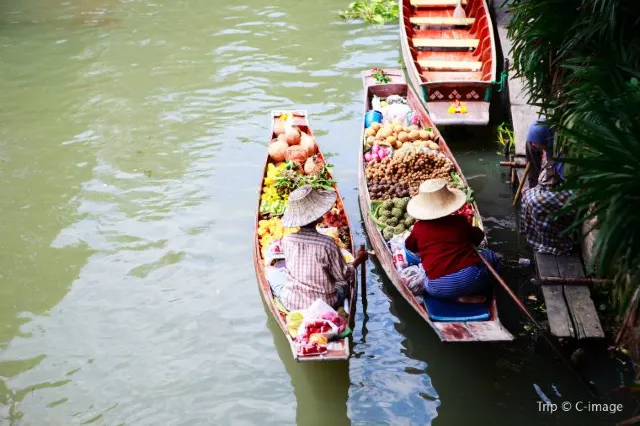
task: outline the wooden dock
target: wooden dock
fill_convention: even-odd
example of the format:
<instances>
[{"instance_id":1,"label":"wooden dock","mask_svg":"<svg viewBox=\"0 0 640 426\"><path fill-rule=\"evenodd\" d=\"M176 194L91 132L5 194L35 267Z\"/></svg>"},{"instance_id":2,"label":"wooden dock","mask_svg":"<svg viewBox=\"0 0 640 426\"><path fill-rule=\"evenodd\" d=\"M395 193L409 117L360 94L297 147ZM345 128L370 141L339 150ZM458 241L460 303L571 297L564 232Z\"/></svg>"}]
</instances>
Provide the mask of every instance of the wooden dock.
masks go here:
<instances>
[{"instance_id":1,"label":"wooden dock","mask_svg":"<svg viewBox=\"0 0 640 426\"><path fill-rule=\"evenodd\" d=\"M535 253L535 258L537 273L542 284L542 292L544 296L551 333L559 337L580 339L595 338L603 338L604 334L594 303L590 296L590 290L586 283L569 283L585 278L584 268L579 255L575 253L565 256L557 256L549 254ZM555 278L560 280L554 280L553 284L545 283L545 278Z\"/></svg>"},{"instance_id":2,"label":"wooden dock","mask_svg":"<svg viewBox=\"0 0 640 426\"><path fill-rule=\"evenodd\" d=\"M559 337L582 339L604 337L603 331L587 283L576 284L575 282L585 278L585 271L579 254L575 253L568 256L559 256L536 253L535 258L537 273L542 284L542 291L545 301L551 332ZM515 72L509 68L508 79L509 109L515 137L515 155L514 162L525 163L526 143L526 136L529 126L539 118L539 110L527 102L523 79L516 77ZM493 2L494 15L503 54L512 64L511 42L508 38L506 27L509 21L509 15L501 6L502 2ZM518 180L522 179L524 168L516 168ZM525 189L529 185L525 181ZM544 282L547 277L552 279Z\"/></svg>"},{"instance_id":3,"label":"wooden dock","mask_svg":"<svg viewBox=\"0 0 640 426\"><path fill-rule=\"evenodd\" d=\"M525 83L523 79L516 77L515 73L512 69L508 69L508 81L507 88L509 96L509 102L511 121L513 126L515 141L515 161L524 162L525 152L526 136L529 126L536 121L539 116L539 110L535 107L528 104L526 94L524 90ZM509 21L509 14L501 6L502 2L493 2L493 9L498 33L498 37L504 57L507 58L510 65L512 62L511 48L513 46L507 36L507 25ZM523 168L516 168L518 179L521 179L524 172Z\"/></svg>"}]
</instances>

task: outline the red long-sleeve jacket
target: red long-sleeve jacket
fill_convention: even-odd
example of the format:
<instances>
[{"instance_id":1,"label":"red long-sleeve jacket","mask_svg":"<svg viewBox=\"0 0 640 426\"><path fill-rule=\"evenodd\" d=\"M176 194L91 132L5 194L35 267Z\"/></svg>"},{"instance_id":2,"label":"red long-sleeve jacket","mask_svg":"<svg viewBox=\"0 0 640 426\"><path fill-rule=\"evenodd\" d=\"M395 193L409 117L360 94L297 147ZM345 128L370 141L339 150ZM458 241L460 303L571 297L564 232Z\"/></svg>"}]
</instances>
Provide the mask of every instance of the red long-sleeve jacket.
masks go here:
<instances>
[{"instance_id":1,"label":"red long-sleeve jacket","mask_svg":"<svg viewBox=\"0 0 640 426\"><path fill-rule=\"evenodd\" d=\"M484 240L484 233L480 228L470 225L465 217L461 215L452 215L434 220L416 222L411 233L404 243L409 251L420 254L422 265L429 279L435 279L458 271L469 266L480 263L481 259L474 248Z\"/></svg>"}]
</instances>

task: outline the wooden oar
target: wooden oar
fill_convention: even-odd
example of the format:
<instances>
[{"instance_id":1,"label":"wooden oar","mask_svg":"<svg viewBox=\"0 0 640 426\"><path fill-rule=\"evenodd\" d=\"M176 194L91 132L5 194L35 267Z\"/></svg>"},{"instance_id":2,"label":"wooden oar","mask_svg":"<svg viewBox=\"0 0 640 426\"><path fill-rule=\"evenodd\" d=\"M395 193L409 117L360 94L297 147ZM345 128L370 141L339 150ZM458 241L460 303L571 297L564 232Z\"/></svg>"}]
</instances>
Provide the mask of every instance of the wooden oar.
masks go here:
<instances>
[{"instance_id":1,"label":"wooden oar","mask_svg":"<svg viewBox=\"0 0 640 426\"><path fill-rule=\"evenodd\" d=\"M522 191L525 181L530 170L531 164L527 163L524 173L520 181L512 206L516 205Z\"/></svg>"},{"instance_id":2,"label":"wooden oar","mask_svg":"<svg viewBox=\"0 0 640 426\"><path fill-rule=\"evenodd\" d=\"M365 313L367 308L366 284L366 261L360 265L360 269L361 277L360 275L361 287L361 298L363 310L363 313ZM361 245L359 249L363 250L365 249L365 245Z\"/></svg>"},{"instance_id":3,"label":"wooden oar","mask_svg":"<svg viewBox=\"0 0 640 426\"><path fill-rule=\"evenodd\" d=\"M517 296L500 276L490 263L483 256L477 249L478 254L488 269L498 282L512 299L529 320L537 329L553 350L572 371L577 374L580 379L592 395L593 396L598 396L597 392L592 384L586 379L564 355L561 351L552 341L548 336L545 328L541 327Z\"/></svg>"}]
</instances>

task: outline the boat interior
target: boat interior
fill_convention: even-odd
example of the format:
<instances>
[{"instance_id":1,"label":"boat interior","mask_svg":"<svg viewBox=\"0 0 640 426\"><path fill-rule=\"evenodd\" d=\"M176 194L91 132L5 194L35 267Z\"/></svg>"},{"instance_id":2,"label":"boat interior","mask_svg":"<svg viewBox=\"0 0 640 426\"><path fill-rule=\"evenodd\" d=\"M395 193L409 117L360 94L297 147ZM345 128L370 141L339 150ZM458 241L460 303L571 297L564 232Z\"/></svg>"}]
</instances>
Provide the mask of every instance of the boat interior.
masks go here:
<instances>
[{"instance_id":1,"label":"boat interior","mask_svg":"<svg viewBox=\"0 0 640 426\"><path fill-rule=\"evenodd\" d=\"M424 302L420 303L411 293L408 288L401 292L414 302L414 307L426 312L431 321L447 323L456 322L473 322L493 320L497 317L497 309L493 295L493 288L489 286L485 295L487 301L473 304L460 303L454 300L446 301L427 296L423 298ZM385 98L392 95L399 95L407 98L408 104L413 108L419 109L419 101L414 92L410 92L407 83L392 83L380 85L368 85L365 103L367 111L372 108L372 101L374 96ZM428 120L426 113L421 119L421 127L433 127L433 123ZM438 135L437 140L448 157L452 154L443 146L442 137ZM391 252L385 243L385 247L388 251L387 257L391 257ZM478 225L482 227L480 218L478 216Z\"/></svg>"},{"instance_id":2,"label":"boat interior","mask_svg":"<svg viewBox=\"0 0 640 426\"><path fill-rule=\"evenodd\" d=\"M463 0L461 5L465 8L466 18L454 18L454 12L459 0L403 0L403 19L410 51L417 69L424 82L449 81L490 81L494 80L493 69L494 71L490 22L487 16L488 11L484 0Z\"/></svg>"}]
</instances>

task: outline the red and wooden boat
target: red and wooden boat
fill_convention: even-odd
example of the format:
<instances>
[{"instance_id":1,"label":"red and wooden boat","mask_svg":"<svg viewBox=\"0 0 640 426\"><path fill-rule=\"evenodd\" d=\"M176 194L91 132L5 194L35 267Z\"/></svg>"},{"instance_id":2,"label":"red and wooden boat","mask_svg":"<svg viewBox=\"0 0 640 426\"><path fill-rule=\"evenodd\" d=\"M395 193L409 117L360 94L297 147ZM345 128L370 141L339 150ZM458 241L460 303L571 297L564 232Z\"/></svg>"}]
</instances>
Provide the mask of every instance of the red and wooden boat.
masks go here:
<instances>
[{"instance_id":1,"label":"red and wooden boat","mask_svg":"<svg viewBox=\"0 0 640 426\"><path fill-rule=\"evenodd\" d=\"M359 142L360 148L359 173L359 202L366 230L379 262L385 271L391 282L404 298L413 308L434 330L441 341L452 342L497 341L508 341L513 340L513 336L504 327L499 320L495 294L495 290L489 305L489 319L484 321L452 322L441 322L432 320L426 306L417 299L406 286L397 271L393 261L392 254L381 232L370 215L372 205L365 173L365 168L363 140L365 135L363 125L363 131ZM377 84L372 75L372 71L367 71L362 74L364 87L364 112L371 110L373 95L384 99L391 95L399 95L407 98L408 106L418 114L421 128L431 127L440 150L452 162L455 169L462 179L466 183L464 176L449 148L427 113L415 92L406 83L401 70L385 70L385 74L392 80L386 84ZM473 224L482 228L482 222L475 201L473 207L475 215Z\"/></svg>"},{"instance_id":2,"label":"red and wooden boat","mask_svg":"<svg viewBox=\"0 0 640 426\"><path fill-rule=\"evenodd\" d=\"M485 0L462 0L467 18L453 18L454 12L459 0L400 0L400 33L402 54L409 78L414 88L420 92L431 118L436 125L486 125L489 121L489 110L492 87L496 78L496 59L494 33L489 9ZM450 109L456 101L462 103L462 111L454 112Z\"/></svg>"},{"instance_id":3,"label":"red and wooden boat","mask_svg":"<svg viewBox=\"0 0 640 426\"><path fill-rule=\"evenodd\" d=\"M349 360L352 343L352 336L329 342L327 353L321 355L303 356L298 355L293 341L287 329L286 320L286 314L283 310L283 306L275 298L265 273L265 260L262 254L258 232L260 221L274 216L265 215L260 213L260 197L262 193L269 164L272 162L267 153L259 190L258 206L256 215L254 243L254 264L257 278L262 296L268 310L275 319L290 344L293 356L298 361L326 361ZM269 141L273 140L276 136L275 128L284 124L280 117L284 114L293 114L294 124L302 131L313 137L313 133L309 126L307 111L296 111L290 112L272 111L271 116L271 128ZM353 330L355 317L357 290L355 279L348 286L344 308L348 315L348 325ZM346 233L348 237L347 248L351 254L355 254L351 230L341 197L334 183L333 188L337 194L336 207L340 210L343 220L347 225ZM322 152L318 152L318 156L323 160Z\"/></svg>"}]
</instances>

